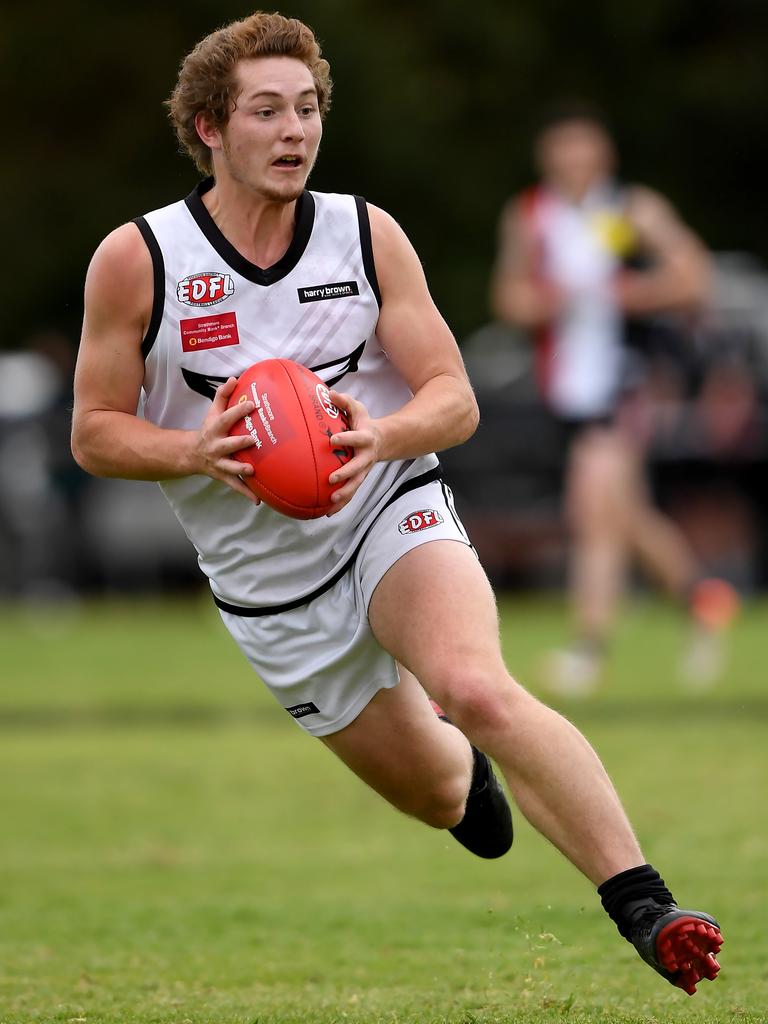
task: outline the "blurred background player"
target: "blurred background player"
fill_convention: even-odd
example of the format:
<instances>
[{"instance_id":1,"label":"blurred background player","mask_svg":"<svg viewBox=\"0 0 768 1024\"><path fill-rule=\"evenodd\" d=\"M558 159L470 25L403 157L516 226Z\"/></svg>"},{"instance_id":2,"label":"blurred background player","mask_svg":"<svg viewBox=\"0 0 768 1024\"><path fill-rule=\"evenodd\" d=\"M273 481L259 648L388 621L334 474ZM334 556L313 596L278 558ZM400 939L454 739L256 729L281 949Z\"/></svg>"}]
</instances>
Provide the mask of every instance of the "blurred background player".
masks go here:
<instances>
[{"instance_id":1,"label":"blurred background player","mask_svg":"<svg viewBox=\"0 0 768 1024\"><path fill-rule=\"evenodd\" d=\"M653 419L648 386L642 375L642 353L661 313L672 323L683 344L687 325L707 307L712 273L707 250L664 197L646 187L621 185L614 178L616 156L612 140L599 114L576 105L558 112L541 129L535 141L535 157L542 182L507 203L501 215L498 257L492 283L492 308L499 320L530 330L536 344L536 376L543 400L559 423L566 452L564 508L571 535L569 581L574 637L572 644L547 658L546 680L555 690L575 694L589 693L599 681L630 558L636 558L665 590L690 609L693 627L683 668L690 681L711 682L721 666L720 632L733 613L736 597L730 585L718 580L703 580L694 553L678 527L652 504L644 475L643 456Z\"/></svg>"}]
</instances>

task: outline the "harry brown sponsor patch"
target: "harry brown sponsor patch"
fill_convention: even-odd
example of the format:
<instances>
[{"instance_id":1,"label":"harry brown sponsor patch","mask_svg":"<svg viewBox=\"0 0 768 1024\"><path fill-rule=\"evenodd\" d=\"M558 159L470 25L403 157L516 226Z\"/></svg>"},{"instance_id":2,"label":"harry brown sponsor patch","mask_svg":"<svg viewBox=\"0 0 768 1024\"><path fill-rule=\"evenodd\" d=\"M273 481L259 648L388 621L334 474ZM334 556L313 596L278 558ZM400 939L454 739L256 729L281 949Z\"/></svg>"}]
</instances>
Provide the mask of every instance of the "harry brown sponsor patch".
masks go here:
<instances>
[{"instance_id":1,"label":"harry brown sponsor patch","mask_svg":"<svg viewBox=\"0 0 768 1024\"><path fill-rule=\"evenodd\" d=\"M296 719L299 719L309 715L319 713L319 708L312 702L306 702L290 707L286 708L289 714Z\"/></svg>"},{"instance_id":2,"label":"harry brown sponsor patch","mask_svg":"<svg viewBox=\"0 0 768 1024\"><path fill-rule=\"evenodd\" d=\"M301 288L297 288L299 302L303 303L355 296L359 294L357 281L346 281Z\"/></svg>"}]
</instances>

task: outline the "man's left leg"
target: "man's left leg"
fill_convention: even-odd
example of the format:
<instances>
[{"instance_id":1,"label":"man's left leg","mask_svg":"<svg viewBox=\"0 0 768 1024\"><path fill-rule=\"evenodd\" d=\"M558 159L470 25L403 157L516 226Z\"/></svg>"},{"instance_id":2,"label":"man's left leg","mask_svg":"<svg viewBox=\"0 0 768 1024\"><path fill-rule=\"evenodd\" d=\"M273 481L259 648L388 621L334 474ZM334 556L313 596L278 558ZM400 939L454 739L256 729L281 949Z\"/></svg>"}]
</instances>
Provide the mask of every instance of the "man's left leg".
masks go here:
<instances>
[{"instance_id":1,"label":"man's left leg","mask_svg":"<svg viewBox=\"0 0 768 1024\"><path fill-rule=\"evenodd\" d=\"M600 889L604 903L623 935L633 941L643 957L672 982L690 991L702 977L713 977L717 969L712 955L719 947L719 933L711 919L686 913L679 917L666 917L677 912L672 896L644 859L614 788L591 746L570 723L527 693L508 673L501 657L495 601L489 583L470 548L456 542L441 540L421 545L401 557L381 578L369 605L371 627L380 644L417 677L471 742L497 761L519 806L530 822ZM675 941L662 951L662 942Z\"/></svg>"}]
</instances>

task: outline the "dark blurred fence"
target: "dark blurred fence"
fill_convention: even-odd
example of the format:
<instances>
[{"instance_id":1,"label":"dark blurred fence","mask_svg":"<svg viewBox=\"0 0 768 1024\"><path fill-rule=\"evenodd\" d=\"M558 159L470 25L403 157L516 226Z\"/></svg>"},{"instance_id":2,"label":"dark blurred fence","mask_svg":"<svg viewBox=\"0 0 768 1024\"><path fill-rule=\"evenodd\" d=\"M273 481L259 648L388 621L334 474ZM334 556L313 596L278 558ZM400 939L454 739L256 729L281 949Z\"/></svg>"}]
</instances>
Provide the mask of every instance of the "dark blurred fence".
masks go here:
<instances>
[{"instance_id":1,"label":"dark blurred fence","mask_svg":"<svg viewBox=\"0 0 768 1024\"><path fill-rule=\"evenodd\" d=\"M91 479L76 466L68 449L74 343L60 332L32 336L24 350L0 354L0 596L55 598L113 591L184 588L201 584L194 553L154 483ZM768 586L768 327L768 277L748 257L719 256L714 310L708 324L687 338L658 332L656 345L646 353L645 377L652 385L649 473L659 502L676 518L710 571L720 573L746 591ZM462 349L481 404L482 424L472 441L441 456L458 505L488 571L498 584L525 587L553 586L562 583L567 538L559 505L563 458L560 437L535 396L530 343L507 329L491 323L466 338Z\"/></svg>"}]
</instances>

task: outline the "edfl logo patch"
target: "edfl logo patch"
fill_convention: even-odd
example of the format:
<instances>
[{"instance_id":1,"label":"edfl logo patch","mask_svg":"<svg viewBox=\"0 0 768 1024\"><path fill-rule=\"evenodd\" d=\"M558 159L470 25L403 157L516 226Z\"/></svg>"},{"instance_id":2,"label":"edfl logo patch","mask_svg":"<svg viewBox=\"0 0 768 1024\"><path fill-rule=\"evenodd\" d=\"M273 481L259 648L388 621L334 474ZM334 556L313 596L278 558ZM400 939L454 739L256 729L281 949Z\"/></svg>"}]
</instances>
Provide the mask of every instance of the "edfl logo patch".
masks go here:
<instances>
[{"instance_id":1,"label":"edfl logo patch","mask_svg":"<svg viewBox=\"0 0 768 1024\"><path fill-rule=\"evenodd\" d=\"M234 281L229 274L221 274L213 272L203 272L189 276L177 283L177 297L179 301L191 306L203 307L217 304L233 294L235 289Z\"/></svg>"},{"instance_id":2,"label":"edfl logo patch","mask_svg":"<svg viewBox=\"0 0 768 1024\"><path fill-rule=\"evenodd\" d=\"M438 525L444 522L442 515L437 510L431 509L424 509L412 513L405 517L398 525L398 532L403 535L415 533Z\"/></svg>"}]
</instances>

